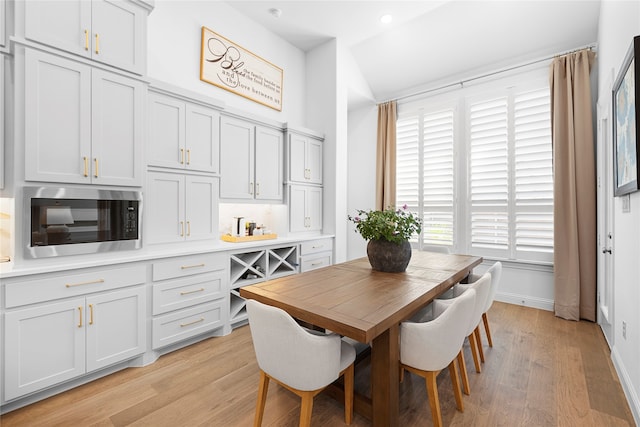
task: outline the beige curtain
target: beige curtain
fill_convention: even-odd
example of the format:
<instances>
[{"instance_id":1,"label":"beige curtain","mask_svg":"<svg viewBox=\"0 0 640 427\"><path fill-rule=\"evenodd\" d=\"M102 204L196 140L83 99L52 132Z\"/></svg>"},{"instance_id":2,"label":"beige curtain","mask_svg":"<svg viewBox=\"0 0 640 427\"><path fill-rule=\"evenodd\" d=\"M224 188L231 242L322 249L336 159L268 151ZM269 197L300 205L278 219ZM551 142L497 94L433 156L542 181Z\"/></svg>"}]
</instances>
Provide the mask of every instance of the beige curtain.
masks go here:
<instances>
[{"instance_id":1,"label":"beige curtain","mask_svg":"<svg viewBox=\"0 0 640 427\"><path fill-rule=\"evenodd\" d=\"M396 198L396 122L397 112L396 101L389 101L389 102L378 105L377 151L376 172L376 210L383 210L390 206L395 206Z\"/></svg>"},{"instance_id":2,"label":"beige curtain","mask_svg":"<svg viewBox=\"0 0 640 427\"><path fill-rule=\"evenodd\" d=\"M587 49L555 58L550 71L554 182L554 265L555 311L556 316L571 320L596 320L596 187L591 93L590 84L590 69L596 54Z\"/></svg>"}]
</instances>

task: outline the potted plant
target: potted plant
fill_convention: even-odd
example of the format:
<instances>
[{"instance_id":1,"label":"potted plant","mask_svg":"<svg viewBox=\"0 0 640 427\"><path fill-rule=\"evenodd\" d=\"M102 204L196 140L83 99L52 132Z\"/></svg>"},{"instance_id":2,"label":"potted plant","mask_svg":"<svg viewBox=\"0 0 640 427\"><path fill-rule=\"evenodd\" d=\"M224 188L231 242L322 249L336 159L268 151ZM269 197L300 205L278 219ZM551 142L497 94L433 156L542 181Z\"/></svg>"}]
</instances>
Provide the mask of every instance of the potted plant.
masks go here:
<instances>
[{"instance_id":1,"label":"potted plant","mask_svg":"<svg viewBox=\"0 0 640 427\"><path fill-rule=\"evenodd\" d=\"M368 240L367 253L371 265L374 270L389 272L404 272L411 258L411 247L409 240L412 235L420 233L422 222L418 216L408 210L407 204L398 209L390 207L383 211L375 210L357 210L357 216L348 215L348 219L356 224L355 232L359 232L365 240Z\"/></svg>"}]
</instances>

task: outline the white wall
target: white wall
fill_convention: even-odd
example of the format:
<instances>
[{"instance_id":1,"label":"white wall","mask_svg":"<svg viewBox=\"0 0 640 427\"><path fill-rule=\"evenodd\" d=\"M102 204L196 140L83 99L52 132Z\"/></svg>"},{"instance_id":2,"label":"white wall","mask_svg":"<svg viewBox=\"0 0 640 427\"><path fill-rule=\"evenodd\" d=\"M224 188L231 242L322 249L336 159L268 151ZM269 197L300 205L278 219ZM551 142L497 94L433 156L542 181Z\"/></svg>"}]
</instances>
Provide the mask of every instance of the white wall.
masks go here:
<instances>
[{"instance_id":1,"label":"white wall","mask_svg":"<svg viewBox=\"0 0 640 427\"><path fill-rule=\"evenodd\" d=\"M149 16L148 25L148 77L178 86L224 102L229 106L264 118L306 126L305 120L306 116L305 57L304 52L275 35L224 2L218 1L174 0L155 0L155 8ZM204 26L283 69L283 102L282 113L200 80L201 28Z\"/></svg>"},{"instance_id":2,"label":"white wall","mask_svg":"<svg viewBox=\"0 0 640 427\"><path fill-rule=\"evenodd\" d=\"M636 423L640 424L640 312L640 285L639 281L640 269L640 191L630 195L630 213L622 213L622 203L620 198L614 199L614 214L613 247L614 265L613 302L614 334L612 350L612 357L635 418ZM635 2L603 0L601 4L601 13L599 23L598 50L598 58L600 74L599 81L599 105L611 107L610 81L612 75L617 76L621 64L634 36L640 34L640 2ZM622 337L622 321L627 323L626 339Z\"/></svg>"}]
</instances>

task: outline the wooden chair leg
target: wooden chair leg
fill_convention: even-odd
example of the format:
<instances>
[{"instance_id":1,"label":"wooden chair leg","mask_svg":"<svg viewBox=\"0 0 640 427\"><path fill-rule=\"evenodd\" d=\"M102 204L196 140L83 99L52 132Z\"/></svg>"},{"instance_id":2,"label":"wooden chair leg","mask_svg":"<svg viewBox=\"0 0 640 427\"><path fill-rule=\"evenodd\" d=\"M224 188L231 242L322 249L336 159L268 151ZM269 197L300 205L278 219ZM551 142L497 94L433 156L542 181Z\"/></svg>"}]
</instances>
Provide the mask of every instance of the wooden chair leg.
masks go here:
<instances>
[{"instance_id":1,"label":"wooden chair leg","mask_svg":"<svg viewBox=\"0 0 640 427\"><path fill-rule=\"evenodd\" d=\"M437 383L436 379L438 372L427 371L425 376L427 392L428 396L433 419L434 427L442 427L442 417L441 413L438 393L437 388Z\"/></svg>"},{"instance_id":2,"label":"wooden chair leg","mask_svg":"<svg viewBox=\"0 0 640 427\"><path fill-rule=\"evenodd\" d=\"M405 369L401 366L400 365L399 380L402 383L404 379Z\"/></svg>"},{"instance_id":3,"label":"wooden chair leg","mask_svg":"<svg viewBox=\"0 0 640 427\"><path fill-rule=\"evenodd\" d=\"M256 412L254 422L254 427L260 427L262 423L263 415L266 402L267 392L268 392L269 378L264 371L260 370L260 377L258 394L257 401Z\"/></svg>"},{"instance_id":4,"label":"wooden chair leg","mask_svg":"<svg viewBox=\"0 0 640 427\"><path fill-rule=\"evenodd\" d=\"M464 356L462 348L457 357L462 383L463 391L466 395L470 395L470 388Z\"/></svg>"},{"instance_id":5,"label":"wooden chair leg","mask_svg":"<svg viewBox=\"0 0 640 427\"><path fill-rule=\"evenodd\" d=\"M462 395L456 362L455 358L449 365L450 376L452 381L453 389L457 408L460 412L464 412L464 408L462 399Z\"/></svg>"},{"instance_id":6,"label":"wooden chair leg","mask_svg":"<svg viewBox=\"0 0 640 427\"><path fill-rule=\"evenodd\" d=\"M354 393L354 364L351 364L344 372L344 387L345 403L344 401L345 409L345 422L348 426L352 423L353 415Z\"/></svg>"},{"instance_id":7,"label":"wooden chair leg","mask_svg":"<svg viewBox=\"0 0 640 427\"><path fill-rule=\"evenodd\" d=\"M487 314L485 311L482 316L485 330L487 337L489 347L493 347L492 339L488 320Z\"/></svg>"},{"instance_id":8,"label":"wooden chair leg","mask_svg":"<svg viewBox=\"0 0 640 427\"><path fill-rule=\"evenodd\" d=\"M476 337L477 347L481 362L484 364L485 360L482 343L480 333L480 329L479 324L474 331L474 333Z\"/></svg>"},{"instance_id":9,"label":"wooden chair leg","mask_svg":"<svg viewBox=\"0 0 640 427\"><path fill-rule=\"evenodd\" d=\"M474 332L473 332L467 337L469 338L470 346L476 370L477 373L481 373L481 367L478 355L477 346L477 345Z\"/></svg>"},{"instance_id":10,"label":"wooden chair leg","mask_svg":"<svg viewBox=\"0 0 640 427\"><path fill-rule=\"evenodd\" d=\"M313 392L303 391L300 395L302 399L301 406L299 426L302 427L311 427L311 418L312 414L314 393Z\"/></svg>"}]
</instances>

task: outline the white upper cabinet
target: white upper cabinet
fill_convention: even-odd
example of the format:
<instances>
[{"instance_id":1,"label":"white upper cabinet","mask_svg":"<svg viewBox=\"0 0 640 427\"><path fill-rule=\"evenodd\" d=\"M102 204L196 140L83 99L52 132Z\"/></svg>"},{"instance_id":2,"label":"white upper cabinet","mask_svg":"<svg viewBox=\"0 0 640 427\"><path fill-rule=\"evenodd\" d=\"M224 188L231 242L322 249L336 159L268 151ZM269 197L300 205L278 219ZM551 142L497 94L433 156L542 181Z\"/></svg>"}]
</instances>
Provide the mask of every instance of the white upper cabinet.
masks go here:
<instances>
[{"instance_id":1,"label":"white upper cabinet","mask_svg":"<svg viewBox=\"0 0 640 427\"><path fill-rule=\"evenodd\" d=\"M288 132L288 175L291 182L311 184L322 184L322 169L323 165L322 160L323 153L322 146L322 140L291 132Z\"/></svg>"},{"instance_id":2,"label":"white upper cabinet","mask_svg":"<svg viewBox=\"0 0 640 427\"><path fill-rule=\"evenodd\" d=\"M221 119L220 145L221 169L220 198L227 199L259 200L270 201L281 201L283 197L283 133L278 130L257 125L251 122L224 116Z\"/></svg>"},{"instance_id":3,"label":"white upper cabinet","mask_svg":"<svg viewBox=\"0 0 640 427\"><path fill-rule=\"evenodd\" d=\"M143 86L139 81L93 68L83 64L39 51L25 49L25 110L24 114L25 136L25 180L36 181L133 186L140 186L142 182L142 160Z\"/></svg>"},{"instance_id":4,"label":"white upper cabinet","mask_svg":"<svg viewBox=\"0 0 640 427\"><path fill-rule=\"evenodd\" d=\"M219 173L219 112L215 109L192 103L173 97L151 92L149 96L149 114L148 165L164 167L214 173Z\"/></svg>"},{"instance_id":5,"label":"white upper cabinet","mask_svg":"<svg viewBox=\"0 0 640 427\"><path fill-rule=\"evenodd\" d=\"M79 55L125 70L144 75L146 71L146 23L147 11L136 4L123 0L75 0L53 1L30 1L24 2L24 26L25 38Z\"/></svg>"}]
</instances>

